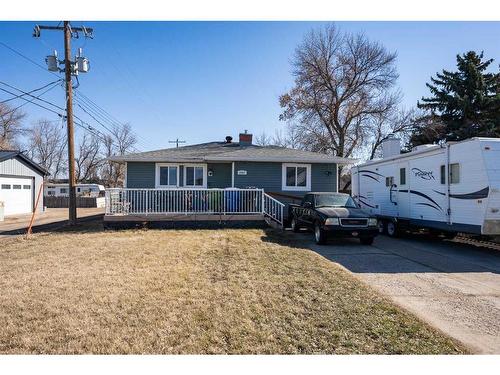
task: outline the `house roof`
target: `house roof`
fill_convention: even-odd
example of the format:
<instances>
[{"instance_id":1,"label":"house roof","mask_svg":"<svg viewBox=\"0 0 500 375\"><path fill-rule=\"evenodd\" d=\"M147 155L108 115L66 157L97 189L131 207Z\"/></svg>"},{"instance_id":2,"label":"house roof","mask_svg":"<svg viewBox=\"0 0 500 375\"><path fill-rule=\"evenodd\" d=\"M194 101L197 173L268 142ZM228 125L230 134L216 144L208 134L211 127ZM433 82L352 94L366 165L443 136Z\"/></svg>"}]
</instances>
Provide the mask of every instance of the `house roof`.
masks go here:
<instances>
[{"instance_id":1,"label":"house roof","mask_svg":"<svg viewBox=\"0 0 500 375\"><path fill-rule=\"evenodd\" d=\"M357 162L356 159L338 157L320 153L286 148L277 146L240 145L236 142L229 143L223 142L210 142L206 143L186 146L132 154L110 157L109 160L119 162L223 162L240 161L275 162L327 163L350 164Z\"/></svg>"},{"instance_id":2,"label":"house roof","mask_svg":"<svg viewBox=\"0 0 500 375\"><path fill-rule=\"evenodd\" d=\"M23 154L21 151L17 150L0 150L0 162L11 159L15 158L19 158L20 159L27 164L33 169L37 171L44 176L48 175L48 172L43 168L32 160Z\"/></svg>"}]
</instances>

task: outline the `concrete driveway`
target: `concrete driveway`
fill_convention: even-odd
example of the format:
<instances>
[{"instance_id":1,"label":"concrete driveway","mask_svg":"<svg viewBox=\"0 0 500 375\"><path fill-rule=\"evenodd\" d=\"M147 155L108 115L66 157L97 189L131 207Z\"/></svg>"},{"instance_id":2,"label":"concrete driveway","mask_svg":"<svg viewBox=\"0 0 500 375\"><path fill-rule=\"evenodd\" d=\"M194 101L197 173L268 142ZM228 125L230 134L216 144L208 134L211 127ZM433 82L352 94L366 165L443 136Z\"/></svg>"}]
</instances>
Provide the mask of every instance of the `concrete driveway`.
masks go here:
<instances>
[{"instance_id":1,"label":"concrete driveway","mask_svg":"<svg viewBox=\"0 0 500 375\"><path fill-rule=\"evenodd\" d=\"M307 241L311 249L351 271L362 280L389 297L398 304L449 335L457 339L478 353L491 353L500 354L500 251L483 248L457 242L433 240L418 235L397 239L381 236L377 237L373 246L364 246L354 239L330 240L327 245L321 246L313 244L311 232L297 235Z\"/></svg>"},{"instance_id":2,"label":"concrete driveway","mask_svg":"<svg viewBox=\"0 0 500 375\"><path fill-rule=\"evenodd\" d=\"M34 232L41 230L54 229L59 228L67 224L68 218L68 208L48 208L45 212L37 213L34 220L33 227ZM0 237L5 236L19 235L25 233L31 219L32 214L23 214L21 215L15 215L6 217L4 221L0 221ZM104 208L77 208L77 217L83 220L90 219L102 216L104 213Z\"/></svg>"}]
</instances>

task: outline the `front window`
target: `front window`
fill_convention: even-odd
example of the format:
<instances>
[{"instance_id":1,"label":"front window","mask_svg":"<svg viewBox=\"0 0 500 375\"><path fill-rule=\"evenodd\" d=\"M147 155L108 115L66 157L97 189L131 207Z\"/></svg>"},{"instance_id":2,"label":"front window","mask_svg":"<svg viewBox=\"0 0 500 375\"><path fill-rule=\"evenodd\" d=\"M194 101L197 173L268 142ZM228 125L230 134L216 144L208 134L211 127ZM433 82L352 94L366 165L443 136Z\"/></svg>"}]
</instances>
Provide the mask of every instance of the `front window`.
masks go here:
<instances>
[{"instance_id":1,"label":"front window","mask_svg":"<svg viewBox=\"0 0 500 375\"><path fill-rule=\"evenodd\" d=\"M303 190L305 191L310 190L311 173L310 170L311 169L310 165L296 164L283 164L283 183L282 190Z\"/></svg>"},{"instance_id":2,"label":"front window","mask_svg":"<svg viewBox=\"0 0 500 375\"><path fill-rule=\"evenodd\" d=\"M162 186L178 186L178 167L176 166L160 166L159 169L159 185Z\"/></svg>"},{"instance_id":3,"label":"front window","mask_svg":"<svg viewBox=\"0 0 500 375\"><path fill-rule=\"evenodd\" d=\"M196 166L192 167L188 165L185 169L185 186L189 186L202 187L204 186L204 167L200 166Z\"/></svg>"},{"instance_id":4,"label":"front window","mask_svg":"<svg viewBox=\"0 0 500 375\"><path fill-rule=\"evenodd\" d=\"M353 208L357 208L357 206L353 199L349 195L335 194L319 194L321 195L316 195L315 200L315 207L338 207Z\"/></svg>"}]
</instances>

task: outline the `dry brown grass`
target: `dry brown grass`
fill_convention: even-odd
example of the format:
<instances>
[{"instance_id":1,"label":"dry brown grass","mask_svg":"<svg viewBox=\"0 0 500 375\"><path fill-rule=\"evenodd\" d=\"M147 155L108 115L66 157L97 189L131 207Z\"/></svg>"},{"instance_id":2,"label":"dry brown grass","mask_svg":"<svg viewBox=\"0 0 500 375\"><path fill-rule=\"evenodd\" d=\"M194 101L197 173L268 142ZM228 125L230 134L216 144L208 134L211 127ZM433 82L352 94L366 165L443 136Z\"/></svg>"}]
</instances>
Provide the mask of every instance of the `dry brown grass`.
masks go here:
<instances>
[{"instance_id":1,"label":"dry brown grass","mask_svg":"<svg viewBox=\"0 0 500 375\"><path fill-rule=\"evenodd\" d=\"M455 353L465 351L458 344L395 306L355 279L347 272L313 252L295 245L277 232L257 230L227 230L165 231L159 230L101 231L97 225L82 233L63 232L50 234L40 234L29 240L0 240L4 244L0 248L0 352L5 353Z\"/></svg>"}]
</instances>

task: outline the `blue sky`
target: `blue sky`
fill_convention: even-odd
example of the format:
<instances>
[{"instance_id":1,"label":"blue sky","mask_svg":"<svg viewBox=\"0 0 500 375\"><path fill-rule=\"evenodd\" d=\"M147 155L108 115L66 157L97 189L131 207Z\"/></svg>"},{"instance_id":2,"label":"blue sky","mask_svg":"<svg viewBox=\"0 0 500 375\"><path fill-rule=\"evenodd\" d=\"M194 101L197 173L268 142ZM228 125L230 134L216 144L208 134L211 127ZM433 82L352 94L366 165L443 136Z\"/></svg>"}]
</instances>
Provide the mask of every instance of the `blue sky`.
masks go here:
<instances>
[{"instance_id":1,"label":"blue sky","mask_svg":"<svg viewBox=\"0 0 500 375\"><path fill-rule=\"evenodd\" d=\"M146 149L173 147L167 141L179 138L191 144L220 139L246 129L257 135L263 132L271 134L285 125L277 119L280 113L278 96L293 86L290 64L294 49L308 31L324 23L318 22L84 22L95 29L95 38L91 40L73 40L73 53L80 45L91 62L91 72L80 76L80 90L86 95L122 122L129 122L135 131L141 135L139 148ZM495 67L500 63L500 22L336 22L341 29L354 32L363 31L372 40L381 42L389 51L397 51L398 85L404 96L404 105L411 108L422 95L427 95L425 84L431 76L444 68L453 69L455 65L455 55L469 50L484 51L487 57L495 58ZM56 48L62 56L63 49L61 33L46 31L39 40L31 37L34 22L0 22L0 40L43 65L45 56ZM0 80L26 90L34 89L55 79L51 74L26 61L0 45ZM25 105L28 124L42 117L55 121L56 116L32 105ZM47 94L45 98L64 106L64 92L59 88ZM77 107L75 112L98 129L97 124ZM0 91L0 100L7 99L8 95ZM57 24L57 22L37 22L41 24Z\"/></svg>"}]
</instances>

